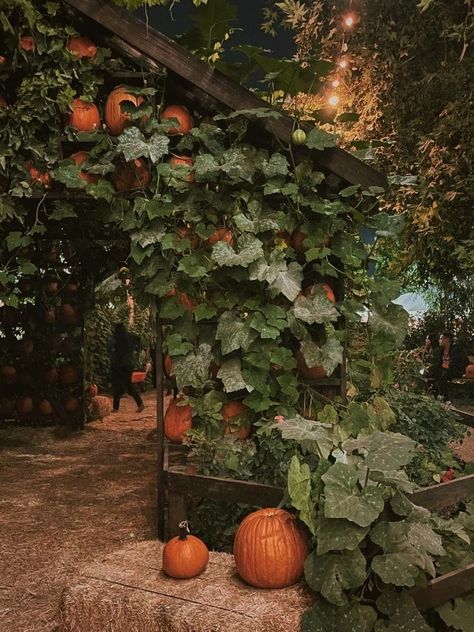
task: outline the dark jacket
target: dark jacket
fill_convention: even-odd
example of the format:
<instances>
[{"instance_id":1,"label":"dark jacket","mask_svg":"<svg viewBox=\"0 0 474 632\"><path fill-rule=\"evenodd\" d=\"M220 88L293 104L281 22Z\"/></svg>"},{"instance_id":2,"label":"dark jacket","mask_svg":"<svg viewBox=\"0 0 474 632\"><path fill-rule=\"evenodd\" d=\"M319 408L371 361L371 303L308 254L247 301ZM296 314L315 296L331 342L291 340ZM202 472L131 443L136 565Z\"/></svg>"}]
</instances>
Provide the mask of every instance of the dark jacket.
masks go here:
<instances>
[{"instance_id":1,"label":"dark jacket","mask_svg":"<svg viewBox=\"0 0 474 632\"><path fill-rule=\"evenodd\" d=\"M134 365L134 355L139 346L139 339L138 337L127 332L120 335L114 335L111 341L110 347L111 367L112 371L126 368L132 370Z\"/></svg>"}]
</instances>

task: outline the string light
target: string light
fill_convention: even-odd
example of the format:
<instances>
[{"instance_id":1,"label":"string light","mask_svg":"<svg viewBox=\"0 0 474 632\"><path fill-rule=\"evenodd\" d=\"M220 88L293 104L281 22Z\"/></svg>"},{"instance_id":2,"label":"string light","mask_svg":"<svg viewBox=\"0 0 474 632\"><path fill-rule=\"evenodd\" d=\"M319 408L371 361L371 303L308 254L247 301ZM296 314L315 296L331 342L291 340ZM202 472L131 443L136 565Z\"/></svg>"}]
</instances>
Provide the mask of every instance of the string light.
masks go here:
<instances>
[{"instance_id":1,"label":"string light","mask_svg":"<svg viewBox=\"0 0 474 632\"><path fill-rule=\"evenodd\" d=\"M328 100L328 104L333 107L335 107L339 104L340 100L339 96L335 95L331 95Z\"/></svg>"},{"instance_id":2,"label":"string light","mask_svg":"<svg viewBox=\"0 0 474 632\"><path fill-rule=\"evenodd\" d=\"M338 61L338 65L341 69L345 69L348 67L349 63L347 59L343 58Z\"/></svg>"},{"instance_id":3,"label":"string light","mask_svg":"<svg viewBox=\"0 0 474 632\"><path fill-rule=\"evenodd\" d=\"M334 81L333 79L331 86L332 84L332 87L336 88L340 86L340 81L339 79L335 79Z\"/></svg>"}]
</instances>

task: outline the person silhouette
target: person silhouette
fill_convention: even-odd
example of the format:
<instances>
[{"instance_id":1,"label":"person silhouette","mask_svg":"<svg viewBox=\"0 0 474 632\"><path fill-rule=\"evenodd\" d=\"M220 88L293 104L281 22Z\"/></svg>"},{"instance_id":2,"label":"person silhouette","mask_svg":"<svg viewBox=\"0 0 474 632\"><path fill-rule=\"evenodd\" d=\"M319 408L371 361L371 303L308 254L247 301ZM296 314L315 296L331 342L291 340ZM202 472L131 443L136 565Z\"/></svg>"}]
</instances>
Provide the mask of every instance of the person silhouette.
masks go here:
<instances>
[{"instance_id":1,"label":"person silhouette","mask_svg":"<svg viewBox=\"0 0 474 632\"><path fill-rule=\"evenodd\" d=\"M127 331L123 323L116 323L114 327L113 335L110 346L111 350L111 376L113 399L113 412L118 412L121 398L125 392L129 393L134 399L137 405L137 412L142 412L144 408L143 402L138 392L133 385L131 380L133 369L133 356L134 352L138 347L138 338Z\"/></svg>"}]
</instances>

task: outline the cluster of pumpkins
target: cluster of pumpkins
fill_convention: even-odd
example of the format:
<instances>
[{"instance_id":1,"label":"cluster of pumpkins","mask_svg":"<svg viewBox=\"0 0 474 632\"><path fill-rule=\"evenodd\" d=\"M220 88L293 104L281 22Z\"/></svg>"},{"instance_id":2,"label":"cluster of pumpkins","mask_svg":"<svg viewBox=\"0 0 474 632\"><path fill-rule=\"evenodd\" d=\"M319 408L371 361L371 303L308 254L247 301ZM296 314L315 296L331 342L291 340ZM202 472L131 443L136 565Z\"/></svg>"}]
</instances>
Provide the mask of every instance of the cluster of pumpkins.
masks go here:
<instances>
[{"instance_id":1,"label":"cluster of pumpkins","mask_svg":"<svg viewBox=\"0 0 474 632\"><path fill-rule=\"evenodd\" d=\"M131 116L122 110L121 103L126 102L138 107L144 103L143 97L131 94L123 86L117 86L108 96L105 104L104 117L107 130L110 134L116 136L120 135L131 122ZM117 167L112 176L112 183L117 191L122 192L147 187L151 180L151 174L143 160L136 159ZM100 129L102 125L99 109L94 103L77 98L72 101L68 124L78 132L93 132ZM178 126L168 129L168 135L173 136L187 133L194 125L193 117L184 105L168 105L161 114L161 120L177 119ZM86 37L74 37L67 42L67 49L78 59L93 59L97 52L97 46ZM25 166L33 182L47 188L51 188L53 180L50 173L40 171L32 161L27 161ZM170 158L169 163L172 168L178 165L192 166L193 162L191 157L178 155ZM35 45L32 36L25 36L20 39L20 48L27 52L34 51ZM89 154L85 151L79 151L70 156L77 166L87 162ZM99 175L81 170L79 177L89 184L97 184ZM7 107L7 100L0 94L0 107ZM191 173L185 177L190 182L194 181Z\"/></svg>"},{"instance_id":2,"label":"cluster of pumpkins","mask_svg":"<svg viewBox=\"0 0 474 632\"><path fill-rule=\"evenodd\" d=\"M233 553L238 574L246 582L254 587L276 589L288 587L300 580L304 571L304 563L309 551L308 537L294 515L280 508L264 508L251 513L242 521L237 530L234 542ZM179 579L187 579L197 576L205 570L209 559L209 552L204 542L195 536L189 535L187 521L179 525L181 534L173 538L165 545L163 552L162 569L168 576Z\"/></svg>"}]
</instances>

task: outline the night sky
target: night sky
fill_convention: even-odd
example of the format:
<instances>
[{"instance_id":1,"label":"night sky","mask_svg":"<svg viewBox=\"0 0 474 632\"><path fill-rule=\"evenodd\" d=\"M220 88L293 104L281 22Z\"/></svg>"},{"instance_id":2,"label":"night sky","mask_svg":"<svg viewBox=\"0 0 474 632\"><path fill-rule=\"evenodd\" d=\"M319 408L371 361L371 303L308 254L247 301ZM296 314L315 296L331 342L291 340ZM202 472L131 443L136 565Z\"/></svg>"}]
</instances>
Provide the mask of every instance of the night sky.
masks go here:
<instances>
[{"instance_id":1,"label":"night sky","mask_svg":"<svg viewBox=\"0 0 474 632\"><path fill-rule=\"evenodd\" d=\"M271 49L277 57L291 57L294 49L290 31L280 31L276 38L264 34L260 29L262 14L262 9L266 4L265 0L234 0L233 4L237 6L238 14L236 24L243 31L236 31L230 40L231 44L251 44ZM167 8L157 6L148 8L148 16L150 24L156 29L171 37L175 37L187 31L191 25L190 17L194 11L199 10L192 4L192 0L182 0L173 7L172 13L174 20L173 21ZM136 16L143 20L145 16L143 11L137 11Z\"/></svg>"}]
</instances>

